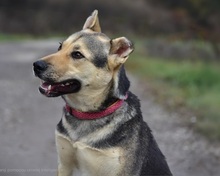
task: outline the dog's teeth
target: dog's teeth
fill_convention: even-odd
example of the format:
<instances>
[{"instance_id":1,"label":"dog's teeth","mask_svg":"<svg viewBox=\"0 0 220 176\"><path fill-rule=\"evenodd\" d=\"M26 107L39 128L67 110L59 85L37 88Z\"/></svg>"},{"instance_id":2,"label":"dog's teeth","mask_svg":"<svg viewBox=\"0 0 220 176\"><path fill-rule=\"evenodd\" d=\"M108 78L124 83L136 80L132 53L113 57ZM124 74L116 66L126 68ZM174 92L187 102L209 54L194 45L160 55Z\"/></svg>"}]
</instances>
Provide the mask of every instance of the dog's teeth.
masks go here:
<instances>
[{"instance_id":1,"label":"dog's teeth","mask_svg":"<svg viewBox=\"0 0 220 176\"><path fill-rule=\"evenodd\" d=\"M48 90L51 90L51 85L49 85L48 88Z\"/></svg>"},{"instance_id":2,"label":"dog's teeth","mask_svg":"<svg viewBox=\"0 0 220 176\"><path fill-rule=\"evenodd\" d=\"M66 85L62 84L60 85L63 87Z\"/></svg>"},{"instance_id":3,"label":"dog's teeth","mask_svg":"<svg viewBox=\"0 0 220 176\"><path fill-rule=\"evenodd\" d=\"M70 83L66 83L65 85L70 85Z\"/></svg>"}]
</instances>

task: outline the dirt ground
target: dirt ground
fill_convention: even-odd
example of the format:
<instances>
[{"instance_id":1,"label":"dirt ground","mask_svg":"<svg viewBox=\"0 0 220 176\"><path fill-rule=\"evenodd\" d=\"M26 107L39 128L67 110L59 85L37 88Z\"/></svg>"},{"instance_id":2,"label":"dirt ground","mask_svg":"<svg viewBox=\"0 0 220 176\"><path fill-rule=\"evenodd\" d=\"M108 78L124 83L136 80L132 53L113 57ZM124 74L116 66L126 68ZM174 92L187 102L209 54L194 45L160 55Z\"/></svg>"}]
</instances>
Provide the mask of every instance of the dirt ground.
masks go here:
<instances>
[{"instance_id":1,"label":"dirt ground","mask_svg":"<svg viewBox=\"0 0 220 176\"><path fill-rule=\"evenodd\" d=\"M62 115L62 107L64 104L60 98L45 98L37 92L39 80L32 75L32 63L40 57L56 51L58 44L58 40L50 40L48 41L34 41L14 42L0 43L0 136L0 176L52 176L56 175L57 158L56 153L54 135L55 127ZM142 106L143 116L151 128L156 139L160 147L167 159L169 165L174 175L179 176L216 176L220 175L220 143L214 144L209 142L201 136L196 134L182 123L178 114L173 112L169 112L165 109L153 101L153 97L146 90L147 84L129 74L132 86L132 91L140 97ZM131 57L130 59L136 59Z\"/></svg>"}]
</instances>

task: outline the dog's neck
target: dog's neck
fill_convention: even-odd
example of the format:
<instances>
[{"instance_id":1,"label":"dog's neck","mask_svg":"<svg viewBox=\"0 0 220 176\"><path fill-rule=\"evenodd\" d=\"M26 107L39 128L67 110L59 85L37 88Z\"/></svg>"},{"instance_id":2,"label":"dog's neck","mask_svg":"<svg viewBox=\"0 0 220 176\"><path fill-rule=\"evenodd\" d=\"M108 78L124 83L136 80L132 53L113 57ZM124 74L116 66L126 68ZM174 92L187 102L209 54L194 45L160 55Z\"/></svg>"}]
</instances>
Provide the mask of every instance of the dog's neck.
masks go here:
<instances>
[{"instance_id":1,"label":"dog's neck","mask_svg":"<svg viewBox=\"0 0 220 176\"><path fill-rule=\"evenodd\" d=\"M84 87L77 93L63 95L63 97L66 103L71 107L79 111L85 112L89 112L100 111L106 109L106 108L120 99L126 99L127 94L130 84L125 72L124 67L121 67L120 71L116 74L112 80L105 87L97 89L92 89L89 87L82 86Z\"/></svg>"},{"instance_id":2,"label":"dog's neck","mask_svg":"<svg viewBox=\"0 0 220 176\"><path fill-rule=\"evenodd\" d=\"M107 88L103 88L103 89L91 91L85 90L83 90L75 94L71 94L65 95L63 97L67 104L71 107L79 111L86 112L95 111L99 110L103 103L108 98L108 94L109 90Z\"/></svg>"}]
</instances>

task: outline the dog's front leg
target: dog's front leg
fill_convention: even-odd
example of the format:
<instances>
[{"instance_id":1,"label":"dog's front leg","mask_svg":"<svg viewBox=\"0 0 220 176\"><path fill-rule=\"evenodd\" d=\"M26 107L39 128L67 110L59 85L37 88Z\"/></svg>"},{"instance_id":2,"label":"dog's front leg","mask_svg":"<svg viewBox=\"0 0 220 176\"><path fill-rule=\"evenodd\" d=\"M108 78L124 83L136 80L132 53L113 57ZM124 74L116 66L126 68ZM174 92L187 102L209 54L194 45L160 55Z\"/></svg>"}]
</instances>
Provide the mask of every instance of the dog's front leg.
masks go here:
<instances>
[{"instance_id":1,"label":"dog's front leg","mask_svg":"<svg viewBox=\"0 0 220 176\"><path fill-rule=\"evenodd\" d=\"M73 172L71 168L68 168L64 166L61 164L59 164L58 167L57 176L72 176L72 172Z\"/></svg>"},{"instance_id":2,"label":"dog's front leg","mask_svg":"<svg viewBox=\"0 0 220 176\"><path fill-rule=\"evenodd\" d=\"M72 176L73 168L75 164L75 153L72 144L66 139L58 135L56 135L56 141L58 156L58 169L57 176Z\"/></svg>"}]
</instances>

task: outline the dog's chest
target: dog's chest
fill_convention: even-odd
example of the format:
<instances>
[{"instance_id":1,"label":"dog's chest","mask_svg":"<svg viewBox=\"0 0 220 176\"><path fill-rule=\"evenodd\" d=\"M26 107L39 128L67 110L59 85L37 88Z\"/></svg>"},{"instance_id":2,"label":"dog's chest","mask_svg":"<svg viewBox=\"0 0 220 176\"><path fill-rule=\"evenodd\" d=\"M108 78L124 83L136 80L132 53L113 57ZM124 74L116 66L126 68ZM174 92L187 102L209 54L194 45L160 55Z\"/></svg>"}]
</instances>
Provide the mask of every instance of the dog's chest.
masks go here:
<instances>
[{"instance_id":1,"label":"dog's chest","mask_svg":"<svg viewBox=\"0 0 220 176\"><path fill-rule=\"evenodd\" d=\"M120 148L102 149L102 150L89 147L82 143L78 142L77 142L73 144L74 154L75 152L76 164L75 169L77 170L77 174L75 175L84 176L89 176L87 175L94 176L104 176L102 175L114 176L119 174L124 162L123 161L123 156L122 151Z\"/></svg>"}]
</instances>

